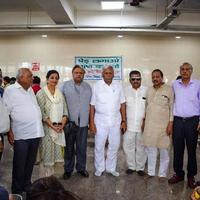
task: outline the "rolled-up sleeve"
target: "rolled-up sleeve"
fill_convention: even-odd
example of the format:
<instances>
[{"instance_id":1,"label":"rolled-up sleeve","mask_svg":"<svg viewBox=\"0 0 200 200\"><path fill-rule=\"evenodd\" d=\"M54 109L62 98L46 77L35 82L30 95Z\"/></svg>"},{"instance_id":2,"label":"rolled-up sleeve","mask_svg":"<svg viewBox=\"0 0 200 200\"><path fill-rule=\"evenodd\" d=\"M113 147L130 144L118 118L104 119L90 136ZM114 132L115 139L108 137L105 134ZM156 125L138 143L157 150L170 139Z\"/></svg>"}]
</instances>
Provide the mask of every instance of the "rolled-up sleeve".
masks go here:
<instances>
[{"instance_id":1,"label":"rolled-up sleeve","mask_svg":"<svg viewBox=\"0 0 200 200\"><path fill-rule=\"evenodd\" d=\"M63 116L68 116L68 111L67 104L63 95L62 94L63 107Z\"/></svg>"},{"instance_id":2,"label":"rolled-up sleeve","mask_svg":"<svg viewBox=\"0 0 200 200\"><path fill-rule=\"evenodd\" d=\"M92 88L92 95L90 104L94 106L96 105L96 84L94 84Z\"/></svg>"}]
</instances>

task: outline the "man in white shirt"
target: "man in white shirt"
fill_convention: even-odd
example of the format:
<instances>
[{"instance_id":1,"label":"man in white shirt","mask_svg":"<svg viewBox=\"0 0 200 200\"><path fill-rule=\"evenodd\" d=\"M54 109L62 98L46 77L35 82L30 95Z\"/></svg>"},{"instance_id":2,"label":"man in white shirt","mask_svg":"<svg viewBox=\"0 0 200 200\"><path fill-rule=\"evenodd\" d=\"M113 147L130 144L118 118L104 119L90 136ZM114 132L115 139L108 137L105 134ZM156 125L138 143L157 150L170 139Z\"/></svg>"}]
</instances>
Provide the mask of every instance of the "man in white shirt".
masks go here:
<instances>
[{"instance_id":1,"label":"man in white shirt","mask_svg":"<svg viewBox=\"0 0 200 200\"><path fill-rule=\"evenodd\" d=\"M112 66L108 66L103 69L102 75L103 79L94 84L91 102L90 115L90 132L95 134L95 166L96 170L95 175L100 177L105 169L107 173L111 173L114 176L119 176L119 174L116 170L117 158L117 154L120 143L120 127L122 132L126 132L126 124L125 99L122 88L121 84L117 82L113 82L114 71ZM107 139L108 139L108 147L107 154L105 160L105 154L104 150Z\"/></svg>"},{"instance_id":2,"label":"man in white shirt","mask_svg":"<svg viewBox=\"0 0 200 200\"><path fill-rule=\"evenodd\" d=\"M137 171L138 175L143 176L144 174L144 170L146 159L146 155L144 146L142 144L142 132L144 122L143 121L145 117L145 113L146 91L146 87L142 86L141 85L141 74L139 71L135 70L131 71L129 75L130 85L125 88L126 107L127 121L127 130L123 137L123 148L126 156L126 160L128 169L126 171L127 174L131 174L136 171Z\"/></svg>"},{"instance_id":3,"label":"man in white shirt","mask_svg":"<svg viewBox=\"0 0 200 200\"><path fill-rule=\"evenodd\" d=\"M26 192L28 188L31 184L31 179L33 168L35 161L38 147L40 139L44 134L42 124L42 118L40 109L33 91L31 87L32 81L32 72L27 68L19 68L17 76L17 82L14 84L8 87L4 93L3 99L8 109L10 115L11 121L11 128L8 133L8 139L10 144L13 145L14 153L13 160L12 183L12 193L22 194L22 192Z\"/></svg>"}]
</instances>

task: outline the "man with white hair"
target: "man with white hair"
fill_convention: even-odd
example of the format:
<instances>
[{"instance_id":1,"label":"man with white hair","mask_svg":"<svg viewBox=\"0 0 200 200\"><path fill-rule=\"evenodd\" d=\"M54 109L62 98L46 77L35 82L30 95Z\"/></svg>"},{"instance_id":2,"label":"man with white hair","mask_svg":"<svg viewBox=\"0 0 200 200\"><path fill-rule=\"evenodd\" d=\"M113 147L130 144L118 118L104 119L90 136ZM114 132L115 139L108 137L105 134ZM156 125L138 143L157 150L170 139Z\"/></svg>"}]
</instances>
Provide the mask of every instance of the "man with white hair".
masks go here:
<instances>
[{"instance_id":1,"label":"man with white hair","mask_svg":"<svg viewBox=\"0 0 200 200\"><path fill-rule=\"evenodd\" d=\"M168 183L173 184L177 183L184 180L185 172L183 166L184 157L184 153L185 145L187 148L188 157L187 164L187 183L190 188L196 188L195 178L194 177L197 173L197 168L196 151L198 136L198 132L200 129L200 123L199 119L200 113L200 81L192 78L193 67L190 63L184 62L180 67L180 71L181 79L174 81L173 85L174 95L175 97L173 113L174 114L173 133L172 137L174 154L173 162L173 166L175 174L168 180Z\"/></svg>"},{"instance_id":2,"label":"man with white hair","mask_svg":"<svg viewBox=\"0 0 200 200\"><path fill-rule=\"evenodd\" d=\"M8 87L4 93L3 99L8 109L10 115L11 121L11 127L8 133L8 140L11 145L13 145L14 154L13 159L12 184L12 193L22 194L22 193L27 191L28 188L31 184L31 179L33 168L36 158L39 143L40 139L44 134L42 126L42 118L40 109L33 91L31 87L32 81L32 72L27 68L19 68L17 76L17 82L14 84Z\"/></svg>"},{"instance_id":3,"label":"man with white hair","mask_svg":"<svg viewBox=\"0 0 200 200\"><path fill-rule=\"evenodd\" d=\"M90 129L91 133L95 134L95 166L96 170L95 175L100 177L104 171L110 173L114 176L119 176L119 174L116 170L117 160L117 154L120 142L120 127L123 133L126 131L126 120L125 99L122 88L122 85L114 81L113 83L114 71L112 66L108 66L103 69L102 74L103 79L94 84L91 102L90 113ZM105 145L108 138L108 147L107 154L105 159L104 153Z\"/></svg>"}]
</instances>

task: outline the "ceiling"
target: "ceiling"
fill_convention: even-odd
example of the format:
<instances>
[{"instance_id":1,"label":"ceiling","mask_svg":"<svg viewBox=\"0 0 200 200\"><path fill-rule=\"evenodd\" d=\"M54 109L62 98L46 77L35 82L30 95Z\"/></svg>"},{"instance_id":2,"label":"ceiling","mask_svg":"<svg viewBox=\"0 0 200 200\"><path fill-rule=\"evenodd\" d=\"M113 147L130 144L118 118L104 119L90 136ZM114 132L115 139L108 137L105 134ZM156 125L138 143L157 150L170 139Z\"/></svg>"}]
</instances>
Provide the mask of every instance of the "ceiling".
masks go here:
<instances>
[{"instance_id":1,"label":"ceiling","mask_svg":"<svg viewBox=\"0 0 200 200\"><path fill-rule=\"evenodd\" d=\"M119 11L101 11L101 0L0 0L0 32L15 31L64 31L75 31L73 32L82 31L127 31L132 32L136 31L147 32L181 32L199 34L200 32L200 0L143 0L138 7L130 6L131 0L126 0L124 9Z\"/></svg>"}]
</instances>

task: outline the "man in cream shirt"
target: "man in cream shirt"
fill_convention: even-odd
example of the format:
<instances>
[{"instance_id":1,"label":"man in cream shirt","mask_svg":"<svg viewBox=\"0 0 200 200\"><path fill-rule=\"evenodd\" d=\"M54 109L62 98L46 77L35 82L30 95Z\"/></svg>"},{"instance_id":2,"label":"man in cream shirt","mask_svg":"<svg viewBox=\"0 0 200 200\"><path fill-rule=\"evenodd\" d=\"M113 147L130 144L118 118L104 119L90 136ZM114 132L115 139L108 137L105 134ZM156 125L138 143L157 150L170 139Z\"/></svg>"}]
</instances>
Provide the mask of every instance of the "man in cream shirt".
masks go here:
<instances>
[{"instance_id":1,"label":"man in cream shirt","mask_svg":"<svg viewBox=\"0 0 200 200\"><path fill-rule=\"evenodd\" d=\"M95 134L95 166L96 170L95 175L100 177L105 169L107 173L111 173L114 176L119 176L119 174L116 170L118 149L120 144L120 127L123 133L126 131L125 101L125 99L122 88L121 84L113 81L114 71L112 66L108 66L103 69L102 74L103 79L94 84L92 95L91 104L90 102L91 107L90 112L90 132ZM108 145L107 154L105 160L105 145L108 138Z\"/></svg>"},{"instance_id":2,"label":"man in cream shirt","mask_svg":"<svg viewBox=\"0 0 200 200\"><path fill-rule=\"evenodd\" d=\"M14 153L13 160L12 183L12 193L22 194L22 193L27 191L28 188L31 184L31 179L33 168L35 161L38 147L40 139L44 134L42 124L42 118L40 109L33 91L31 87L32 81L32 72L27 68L19 68L17 76L17 82L14 84L8 87L4 93L3 99L7 107L10 114L11 122L11 128L8 133L8 139L10 144L13 145Z\"/></svg>"},{"instance_id":3,"label":"man in cream shirt","mask_svg":"<svg viewBox=\"0 0 200 200\"><path fill-rule=\"evenodd\" d=\"M146 93L146 87L142 86L141 85L141 74L140 72L135 70L136 71L131 71L129 75L130 85L125 88L126 105L127 121L127 130L123 137L123 148L126 156L126 160L128 169L126 171L127 174L131 174L135 171L137 171L138 175L143 176L144 174L144 170L146 159L146 155L144 146L142 144L142 137L143 121L145 117L145 113Z\"/></svg>"}]
</instances>

